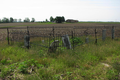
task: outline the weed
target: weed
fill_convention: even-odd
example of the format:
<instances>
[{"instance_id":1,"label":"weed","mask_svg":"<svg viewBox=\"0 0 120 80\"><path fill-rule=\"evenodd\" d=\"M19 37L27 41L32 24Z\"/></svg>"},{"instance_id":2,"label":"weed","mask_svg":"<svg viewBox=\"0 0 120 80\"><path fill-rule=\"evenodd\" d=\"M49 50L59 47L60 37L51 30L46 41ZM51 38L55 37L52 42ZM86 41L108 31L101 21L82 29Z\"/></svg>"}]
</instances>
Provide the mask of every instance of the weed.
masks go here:
<instances>
[{"instance_id":1,"label":"weed","mask_svg":"<svg viewBox=\"0 0 120 80\"><path fill-rule=\"evenodd\" d=\"M71 43L76 45L77 44L82 44L84 42L78 37L74 37L70 39Z\"/></svg>"}]
</instances>

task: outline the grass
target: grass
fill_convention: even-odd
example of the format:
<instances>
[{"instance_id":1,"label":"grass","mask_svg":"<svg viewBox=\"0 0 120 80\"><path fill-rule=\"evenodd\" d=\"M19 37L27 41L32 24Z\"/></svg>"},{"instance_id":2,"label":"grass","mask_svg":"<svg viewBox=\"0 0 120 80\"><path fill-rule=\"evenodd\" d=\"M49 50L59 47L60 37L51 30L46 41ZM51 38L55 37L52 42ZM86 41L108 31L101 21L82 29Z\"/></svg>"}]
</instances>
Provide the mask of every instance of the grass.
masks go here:
<instances>
[{"instance_id":1,"label":"grass","mask_svg":"<svg viewBox=\"0 0 120 80\"><path fill-rule=\"evenodd\" d=\"M109 24L120 24L120 22L78 22L81 23L101 23L104 24L102 23Z\"/></svg>"},{"instance_id":2,"label":"grass","mask_svg":"<svg viewBox=\"0 0 120 80\"><path fill-rule=\"evenodd\" d=\"M76 80L119 80L120 64L120 43L119 39L117 40L112 40L108 38L104 42L100 40L99 39L97 44L90 43L88 44L84 44L80 46L78 46L73 50L68 50L66 49L58 54L55 53L47 54L47 49L42 47L35 46L30 48L29 50L25 48L20 48L21 44L16 44L8 46L6 42L0 44L1 48L0 46L0 79L8 79L13 79L32 80ZM42 57L41 55L42 53Z\"/></svg>"}]
</instances>

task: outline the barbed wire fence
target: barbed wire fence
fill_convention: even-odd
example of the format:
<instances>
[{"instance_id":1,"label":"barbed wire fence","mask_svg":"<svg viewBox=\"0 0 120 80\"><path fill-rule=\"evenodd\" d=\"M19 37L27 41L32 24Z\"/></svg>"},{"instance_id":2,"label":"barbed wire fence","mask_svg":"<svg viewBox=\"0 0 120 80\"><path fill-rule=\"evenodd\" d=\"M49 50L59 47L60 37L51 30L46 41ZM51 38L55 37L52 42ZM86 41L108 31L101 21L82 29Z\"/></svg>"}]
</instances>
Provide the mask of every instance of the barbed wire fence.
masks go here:
<instances>
[{"instance_id":1,"label":"barbed wire fence","mask_svg":"<svg viewBox=\"0 0 120 80\"><path fill-rule=\"evenodd\" d=\"M34 26L35 27L31 26L26 26L28 27L14 28L0 28L0 40L2 44L2 41L7 41L8 45L13 44L16 42L23 42L23 44L25 43L25 39L26 39L29 41L28 46L27 44L28 48L27 46L28 49L30 45L31 46L35 45L38 46L44 47L46 48L50 48L51 44L57 40L59 41L59 45L56 47L61 47L66 48L66 45L69 46L73 47L71 48L73 49L78 46L88 43L92 42L96 44L98 43L98 40L102 40L103 41L107 38L105 37L110 37L112 39L119 38L120 36L120 27L116 26L105 26L101 27L97 26L93 27L86 27L82 26L84 27L79 26L67 27L69 26L65 27L60 27L62 26L54 27L55 26L47 27L48 26L44 27ZM65 45L64 40L63 42L63 38L65 35L69 36L69 42L71 43L69 43ZM82 42L80 43L76 43L76 40L73 38L77 38L76 37L81 39ZM27 38L24 37L26 36L28 35L28 37Z\"/></svg>"}]
</instances>

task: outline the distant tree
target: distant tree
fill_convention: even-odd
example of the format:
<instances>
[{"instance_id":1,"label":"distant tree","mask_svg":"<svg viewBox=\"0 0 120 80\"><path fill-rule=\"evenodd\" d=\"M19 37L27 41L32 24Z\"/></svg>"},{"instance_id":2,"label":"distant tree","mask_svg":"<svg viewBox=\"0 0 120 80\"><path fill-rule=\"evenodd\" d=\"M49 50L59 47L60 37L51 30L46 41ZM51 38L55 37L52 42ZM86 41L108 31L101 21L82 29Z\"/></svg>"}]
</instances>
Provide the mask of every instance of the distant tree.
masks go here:
<instances>
[{"instance_id":1,"label":"distant tree","mask_svg":"<svg viewBox=\"0 0 120 80\"><path fill-rule=\"evenodd\" d=\"M3 24L4 23L9 23L9 19L5 17L2 19Z\"/></svg>"},{"instance_id":2,"label":"distant tree","mask_svg":"<svg viewBox=\"0 0 120 80\"><path fill-rule=\"evenodd\" d=\"M54 22L54 18L51 16L50 18L50 22Z\"/></svg>"},{"instance_id":3,"label":"distant tree","mask_svg":"<svg viewBox=\"0 0 120 80\"><path fill-rule=\"evenodd\" d=\"M35 22L35 20L36 19L32 18L31 22Z\"/></svg>"},{"instance_id":4,"label":"distant tree","mask_svg":"<svg viewBox=\"0 0 120 80\"><path fill-rule=\"evenodd\" d=\"M0 18L0 23L2 23L2 20Z\"/></svg>"},{"instance_id":5,"label":"distant tree","mask_svg":"<svg viewBox=\"0 0 120 80\"><path fill-rule=\"evenodd\" d=\"M46 21L47 22L48 22L47 18Z\"/></svg>"},{"instance_id":6,"label":"distant tree","mask_svg":"<svg viewBox=\"0 0 120 80\"><path fill-rule=\"evenodd\" d=\"M57 23L62 23L62 17L58 16L55 18L56 22Z\"/></svg>"},{"instance_id":7,"label":"distant tree","mask_svg":"<svg viewBox=\"0 0 120 80\"><path fill-rule=\"evenodd\" d=\"M18 22L21 22L21 19L19 19Z\"/></svg>"},{"instance_id":8,"label":"distant tree","mask_svg":"<svg viewBox=\"0 0 120 80\"><path fill-rule=\"evenodd\" d=\"M62 18L62 22L65 22L65 20L64 16L60 17Z\"/></svg>"},{"instance_id":9,"label":"distant tree","mask_svg":"<svg viewBox=\"0 0 120 80\"><path fill-rule=\"evenodd\" d=\"M11 24L14 20L11 16L10 19Z\"/></svg>"},{"instance_id":10,"label":"distant tree","mask_svg":"<svg viewBox=\"0 0 120 80\"><path fill-rule=\"evenodd\" d=\"M17 19L15 19L12 21L16 23L17 21Z\"/></svg>"},{"instance_id":11,"label":"distant tree","mask_svg":"<svg viewBox=\"0 0 120 80\"><path fill-rule=\"evenodd\" d=\"M8 18L6 18L6 23L9 23L10 22Z\"/></svg>"},{"instance_id":12,"label":"distant tree","mask_svg":"<svg viewBox=\"0 0 120 80\"><path fill-rule=\"evenodd\" d=\"M29 18L25 18L24 21L25 22L30 22L30 19Z\"/></svg>"}]
</instances>

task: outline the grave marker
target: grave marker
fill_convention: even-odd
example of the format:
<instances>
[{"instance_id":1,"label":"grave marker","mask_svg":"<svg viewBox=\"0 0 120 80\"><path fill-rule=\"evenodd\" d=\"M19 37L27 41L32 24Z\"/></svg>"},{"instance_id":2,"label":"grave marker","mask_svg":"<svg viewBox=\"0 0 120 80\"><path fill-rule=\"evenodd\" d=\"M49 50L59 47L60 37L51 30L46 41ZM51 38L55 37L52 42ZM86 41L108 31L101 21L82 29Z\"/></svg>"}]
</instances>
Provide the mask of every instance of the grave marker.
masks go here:
<instances>
[{"instance_id":1,"label":"grave marker","mask_svg":"<svg viewBox=\"0 0 120 80\"><path fill-rule=\"evenodd\" d=\"M69 38L69 36L68 35L64 35L63 37L62 35L62 40L65 47L67 47L67 49L71 49L72 48L71 45Z\"/></svg>"},{"instance_id":2,"label":"grave marker","mask_svg":"<svg viewBox=\"0 0 120 80\"><path fill-rule=\"evenodd\" d=\"M31 36L27 35L25 36L24 37L24 46L28 48L29 50L30 43L29 45L30 37Z\"/></svg>"},{"instance_id":3,"label":"grave marker","mask_svg":"<svg viewBox=\"0 0 120 80\"><path fill-rule=\"evenodd\" d=\"M106 29L103 29L102 32L102 40L104 41L106 38Z\"/></svg>"},{"instance_id":4,"label":"grave marker","mask_svg":"<svg viewBox=\"0 0 120 80\"><path fill-rule=\"evenodd\" d=\"M51 53L51 52L55 52L57 48L58 46L59 48L59 41L58 40L54 40L56 41L52 42L50 46L48 51Z\"/></svg>"}]
</instances>

